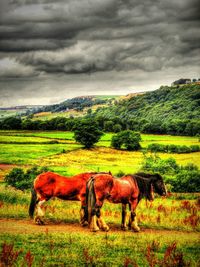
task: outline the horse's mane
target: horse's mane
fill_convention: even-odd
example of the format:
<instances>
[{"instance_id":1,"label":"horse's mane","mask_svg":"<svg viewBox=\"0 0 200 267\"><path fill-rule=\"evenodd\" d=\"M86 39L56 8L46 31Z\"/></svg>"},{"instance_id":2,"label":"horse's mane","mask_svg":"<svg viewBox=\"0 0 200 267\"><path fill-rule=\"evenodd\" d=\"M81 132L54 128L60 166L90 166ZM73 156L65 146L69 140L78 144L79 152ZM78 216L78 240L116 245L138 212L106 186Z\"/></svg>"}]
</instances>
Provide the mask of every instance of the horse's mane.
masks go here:
<instances>
[{"instance_id":1,"label":"horse's mane","mask_svg":"<svg viewBox=\"0 0 200 267\"><path fill-rule=\"evenodd\" d=\"M158 173L153 173L155 174L149 173L140 172L133 174L144 178L153 178L153 177L157 179L161 179L162 180L163 179L161 175Z\"/></svg>"},{"instance_id":2,"label":"horse's mane","mask_svg":"<svg viewBox=\"0 0 200 267\"><path fill-rule=\"evenodd\" d=\"M136 180L138 187L140 191L139 197L139 201L142 197L146 197L149 200L151 200L152 196L151 198L151 185L152 181L150 179L146 179L149 178L153 175L148 175L147 177L143 177L142 174L143 173L138 173L133 175L132 174L132 178ZM138 175L139 174L141 175Z\"/></svg>"}]
</instances>

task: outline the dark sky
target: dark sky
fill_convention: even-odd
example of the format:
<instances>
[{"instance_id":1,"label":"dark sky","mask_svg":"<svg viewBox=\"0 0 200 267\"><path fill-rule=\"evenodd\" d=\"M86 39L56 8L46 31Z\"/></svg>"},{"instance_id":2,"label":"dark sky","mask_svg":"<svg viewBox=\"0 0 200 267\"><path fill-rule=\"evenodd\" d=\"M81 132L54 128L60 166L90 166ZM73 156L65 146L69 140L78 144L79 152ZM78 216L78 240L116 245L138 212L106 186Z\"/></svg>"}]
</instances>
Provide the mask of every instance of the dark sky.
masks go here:
<instances>
[{"instance_id":1,"label":"dark sky","mask_svg":"<svg viewBox=\"0 0 200 267\"><path fill-rule=\"evenodd\" d=\"M46 0L0 0L0 106L4 106L28 104L48 104L55 103L74 96L97 94L120 94L157 89L162 85L169 84L178 78L200 78L200 70L199 66L200 58L200 11L199 0L74 0L58 1Z\"/></svg>"}]
</instances>

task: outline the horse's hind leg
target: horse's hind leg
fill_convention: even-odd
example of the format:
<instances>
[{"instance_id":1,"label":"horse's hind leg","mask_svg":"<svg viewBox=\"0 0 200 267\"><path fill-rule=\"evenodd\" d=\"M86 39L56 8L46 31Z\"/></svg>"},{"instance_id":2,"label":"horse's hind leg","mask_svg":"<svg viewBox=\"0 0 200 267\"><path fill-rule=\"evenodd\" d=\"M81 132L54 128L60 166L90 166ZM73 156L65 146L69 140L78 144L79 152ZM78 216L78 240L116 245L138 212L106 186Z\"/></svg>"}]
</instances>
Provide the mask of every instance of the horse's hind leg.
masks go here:
<instances>
[{"instance_id":1,"label":"horse's hind leg","mask_svg":"<svg viewBox=\"0 0 200 267\"><path fill-rule=\"evenodd\" d=\"M101 209L101 208L103 204L103 202L98 200L97 199L96 208L97 223L99 227L99 228L104 231L109 231L109 227L105 222L102 216Z\"/></svg>"},{"instance_id":2,"label":"horse's hind leg","mask_svg":"<svg viewBox=\"0 0 200 267\"><path fill-rule=\"evenodd\" d=\"M127 213L126 208L126 204L122 204L122 220L121 229L125 231L127 230L126 221Z\"/></svg>"},{"instance_id":3,"label":"horse's hind leg","mask_svg":"<svg viewBox=\"0 0 200 267\"><path fill-rule=\"evenodd\" d=\"M43 205L46 201L44 198L43 200L39 200L37 204L36 209L34 220L36 224L41 225L45 224L44 223L44 214L45 214L43 209Z\"/></svg>"},{"instance_id":4,"label":"horse's hind leg","mask_svg":"<svg viewBox=\"0 0 200 267\"><path fill-rule=\"evenodd\" d=\"M131 212L129 220L129 228L136 232L139 232L140 230L140 229L137 223L137 220L135 211L138 203L137 199L135 199L131 204L130 206L131 210Z\"/></svg>"},{"instance_id":5,"label":"horse's hind leg","mask_svg":"<svg viewBox=\"0 0 200 267\"><path fill-rule=\"evenodd\" d=\"M97 224L98 224L100 229L102 229L102 230L107 232L108 230L109 232L109 227L105 222L102 216L100 209L99 209L97 213Z\"/></svg>"}]
</instances>

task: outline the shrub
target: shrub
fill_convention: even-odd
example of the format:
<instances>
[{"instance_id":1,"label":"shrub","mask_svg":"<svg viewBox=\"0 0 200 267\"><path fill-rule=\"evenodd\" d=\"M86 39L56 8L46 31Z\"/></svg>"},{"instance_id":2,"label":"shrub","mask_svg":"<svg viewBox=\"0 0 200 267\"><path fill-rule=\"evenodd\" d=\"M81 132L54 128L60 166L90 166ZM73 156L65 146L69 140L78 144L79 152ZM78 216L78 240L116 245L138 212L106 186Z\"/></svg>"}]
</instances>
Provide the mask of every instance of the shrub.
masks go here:
<instances>
[{"instance_id":1,"label":"shrub","mask_svg":"<svg viewBox=\"0 0 200 267\"><path fill-rule=\"evenodd\" d=\"M157 172L163 174L172 174L172 175L178 172L180 168L176 162L176 160L175 159L171 157L167 159L162 159L156 155L150 155L149 157L145 157L145 161L143 163L142 168L147 171L153 172Z\"/></svg>"},{"instance_id":2,"label":"shrub","mask_svg":"<svg viewBox=\"0 0 200 267\"><path fill-rule=\"evenodd\" d=\"M130 130L127 130L120 132L112 137L111 144L111 146L117 149L119 149L123 146L128 150L137 150L141 147L139 142L141 141L141 137L139 133L138 132L134 132Z\"/></svg>"},{"instance_id":3,"label":"shrub","mask_svg":"<svg viewBox=\"0 0 200 267\"><path fill-rule=\"evenodd\" d=\"M196 145L193 145L189 147L185 145L180 146L178 145L170 144L172 145L166 145L155 143L153 143L148 145L147 150L153 152L158 152L175 153L187 153L200 151L200 146Z\"/></svg>"},{"instance_id":4,"label":"shrub","mask_svg":"<svg viewBox=\"0 0 200 267\"><path fill-rule=\"evenodd\" d=\"M28 169L25 173L23 169L19 168L13 168L10 172L10 173L6 175L5 180L6 184L16 188L17 189L24 190L29 189L32 187L33 183L33 181L36 177L38 175L43 172L47 171L47 168L45 167L39 168L35 166L33 168L29 169Z\"/></svg>"},{"instance_id":5,"label":"shrub","mask_svg":"<svg viewBox=\"0 0 200 267\"><path fill-rule=\"evenodd\" d=\"M170 180L169 181L172 185L172 187L173 191L178 192L200 192L200 171L198 170L191 170L183 169L176 175L176 179Z\"/></svg>"},{"instance_id":6,"label":"shrub","mask_svg":"<svg viewBox=\"0 0 200 267\"><path fill-rule=\"evenodd\" d=\"M189 164L185 166L179 166L174 158L162 159L159 157L155 155L150 155L152 156L145 157L145 159L142 166L142 169L149 172L158 173L162 174L164 177L166 184L170 184L169 185L172 191L177 192L200 192L200 172L197 166L193 164Z\"/></svg>"}]
</instances>

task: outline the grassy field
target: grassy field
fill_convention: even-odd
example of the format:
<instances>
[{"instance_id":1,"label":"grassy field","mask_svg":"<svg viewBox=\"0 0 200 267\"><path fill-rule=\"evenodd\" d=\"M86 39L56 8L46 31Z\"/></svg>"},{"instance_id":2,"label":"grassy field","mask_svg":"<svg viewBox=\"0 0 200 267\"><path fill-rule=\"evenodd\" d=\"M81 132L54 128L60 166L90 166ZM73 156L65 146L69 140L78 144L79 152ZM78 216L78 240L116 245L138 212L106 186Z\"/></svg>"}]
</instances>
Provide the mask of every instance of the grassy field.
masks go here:
<instances>
[{"instance_id":1,"label":"grassy field","mask_svg":"<svg viewBox=\"0 0 200 267\"><path fill-rule=\"evenodd\" d=\"M142 230L141 233L125 232L120 231L121 211L120 205L105 203L102 214L112 230L108 233L91 233L88 228L80 228L79 223L79 212L80 204L76 202L52 200L46 206L46 218L47 224L43 226L37 226L29 219L27 214L30 197L30 193L7 188L1 182L0 187L0 251L1 259L0 266L9 266L8 262L2 262L9 259L5 251L10 251L11 261L17 266L143 266L174 266L178 258L180 266L192 266L196 267L200 265L199 255L200 251L199 240L200 223L199 214L199 194L175 194L166 199L156 198L152 204L143 200L139 205L137 211L138 222ZM93 149L87 150L73 140L73 132L54 131L50 132L12 131L0 131L0 147L1 151L0 168L0 178L2 182L5 175L14 167L28 168L34 165L48 167L52 170L64 175L70 175L87 171L111 171L114 175L121 171L128 173L134 173L140 169L144 158L143 151L131 152L123 150L110 149L111 133L105 134ZM197 137L170 136L164 135L143 135L141 144L143 148L152 143L186 145L200 144ZM176 154L158 153L161 158L174 157L180 165L192 163L200 167L200 152L184 154Z\"/></svg>"},{"instance_id":2,"label":"grassy field","mask_svg":"<svg viewBox=\"0 0 200 267\"><path fill-rule=\"evenodd\" d=\"M26 165L37 165L48 166L53 170L63 174L71 175L83 171L111 171L115 174L120 171L127 173L132 173L140 169L144 156L142 151L134 152L130 152L122 150L115 150L110 147L110 142L112 137L111 133L104 134L96 147L90 150L80 149L83 147L74 141L72 132L63 132L59 131L47 132L12 131L1 131L0 134L1 164L12 164L21 166ZM142 140L141 145L145 148L149 143L180 144L188 144L186 145L200 144L197 137L170 136L160 135L142 135ZM174 157L180 165L185 165L188 163L192 163L200 167L200 152L195 153L181 154L173 154L159 153L160 158Z\"/></svg>"},{"instance_id":3,"label":"grassy field","mask_svg":"<svg viewBox=\"0 0 200 267\"><path fill-rule=\"evenodd\" d=\"M26 253L31 254L32 262L30 266L151 266L151 260L160 262L160 266L165 266L163 260L166 258L167 250L173 249L168 256L167 262L172 261L171 265L166 266L176 266L174 256L179 257L190 266L199 266L199 233L200 228L198 220L199 207L198 194L185 194L183 200L183 195L179 194L175 194L167 199L156 198L152 204L147 203L143 200L139 205L137 211L139 224L142 230L140 233L134 233L130 231L122 232L120 228L121 209L120 205L105 203L103 210L103 215L111 229L109 233L100 232L98 233L91 233L88 228L82 228L79 225L79 212L80 204L76 202L53 200L49 201L46 207L46 226L37 226L27 218L27 211L30 198L29 193L24 193L11 189L5 189L2 185L0 188L0 201L1 205L0 214L0 225L4 231L0 230L1 244L8 246L13 244L13 251L18 252L22 249L17 260L18 266L21 266L23 262L30 260ZM40 265L42 261L44 265Z\"/></svg>"}]
</instances>

